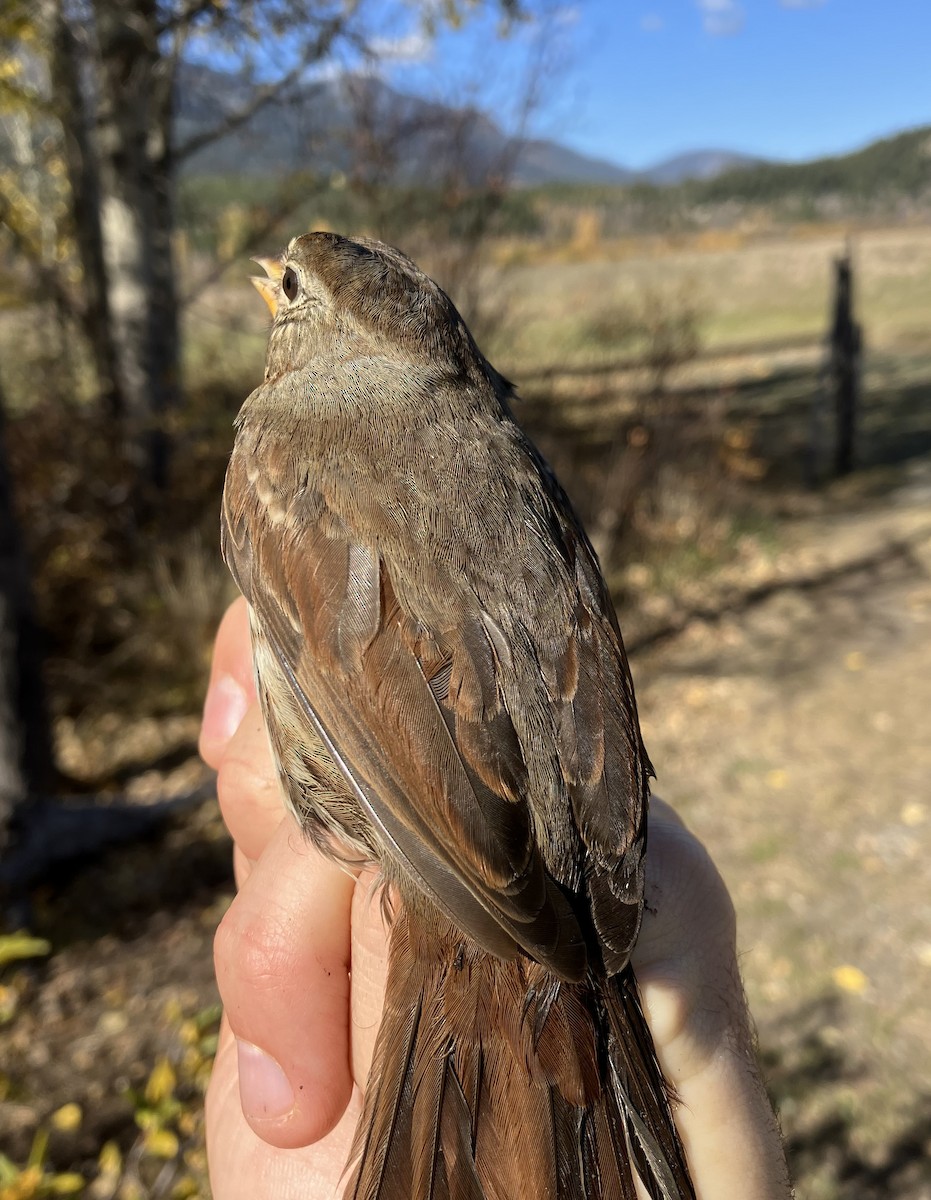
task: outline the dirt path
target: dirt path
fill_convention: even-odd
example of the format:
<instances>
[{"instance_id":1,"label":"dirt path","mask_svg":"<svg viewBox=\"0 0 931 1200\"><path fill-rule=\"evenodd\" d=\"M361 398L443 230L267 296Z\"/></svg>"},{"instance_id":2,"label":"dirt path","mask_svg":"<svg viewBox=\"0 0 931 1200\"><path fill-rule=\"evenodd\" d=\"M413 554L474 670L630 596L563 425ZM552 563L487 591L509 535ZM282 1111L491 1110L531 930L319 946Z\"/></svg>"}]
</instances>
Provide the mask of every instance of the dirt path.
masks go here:
<instances>
[{"instance_id":1,"label":"dirt path","mask_svg":"<svg viewBox=\"0 0 931 1200\"><path fill-rule=\"evenodd\" d=\"M714 623L695 621L678 637L638 656L634 664L648 745L659 773L657 790L676 805L713 852L736 899L747 987L803 1194L812 1197L931 1197L931 777L931 476L919 472L912 484L871 510L840 515L793 529L774 569L775 591ZM779 576L806 579L805 587L779 587Z\"/></svg>"}]
</instances>

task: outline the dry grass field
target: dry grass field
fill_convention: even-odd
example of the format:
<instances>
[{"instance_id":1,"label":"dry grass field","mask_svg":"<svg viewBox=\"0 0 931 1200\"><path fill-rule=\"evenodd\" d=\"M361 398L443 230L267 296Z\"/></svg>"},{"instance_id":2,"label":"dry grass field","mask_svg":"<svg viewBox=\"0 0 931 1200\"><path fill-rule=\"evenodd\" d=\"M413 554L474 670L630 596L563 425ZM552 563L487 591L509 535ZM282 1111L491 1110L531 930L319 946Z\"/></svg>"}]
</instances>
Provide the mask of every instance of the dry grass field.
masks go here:
<instances>
[{"instance_id":1,"label":"dry grass field","mask_svg":"<svg viewBox=\"0 0 931 1200\"><path fill-rule=\"evenodd\" d=\"M817 1200L931 1200L931 743L927 731L931 694L931 229L861 231L854 244L858 312L866 342L860 469L843 481L810 486L807 471L829 309L832 259L843 249L843 234L821 229L604 247L584 262L523 260L488 275L508 300L487 353L521 388L520 414L535 429L588 518L597 520L627 462L613 457L653 420L660 430L648 478L637 480L635 515L605 556L631 655L658 792L676 805L718 861L737 904L743 968L772 1092L778 1104L800 1196ZM19 1200L65 1192L123 1199L206 1196L200 1106L217 1021L209 941L232 888L225 837L211 799L174 821L155 843L119 850L45 886L32 898L30 933L48 939L50 956L0 967L0 1147L0 1199ZM102 679L79 712L72 703L57 724L61 754L70 773L140 797L188 792L209 778L193 757L197 688L161 688L158 711L141 703L130 718L120 690ZM186 311L188 377L198 422L219 432L209 471L217 476L232 414L260 375L266 325L242 269L204 290ZM636 395L654 376L627 361L650 345L644 328L678 314L697 354L663 369L661 400ZM205 529L196 570L169 576L184 604L197 579L219 576L212 549L216 496L206 495L189 523ZM0 321L4 383L18 406L29 404L29 375L11 367L10 348L22 345L21 313ZM170 672L170 605L160 596L163 671ZM202 672L203 647L187 653L186 672Z\"/></svg>"},{"instance_id":2,"label":"dry grass field","mask_svg":"<svg viewBox=\"0 0 931 1200\"><path fill-rule=\"evenodd\" d=\"M520 370L577 360L580 352L592 351L586 326L608 308L637 306L648 295L657 294L673 306L690 305L696 310L701 343L708 349L802 336L820 337L825 329L830 297L831 261L844 250L845 234L814 229L793 234L748 235L734 246L731 239L700 237L669 242L650 240L645 253L627 245L618 257L592 261L516 266L505 277L514 299L500 339L489 348L520 378ZM857 306L871 346L881 349L931 345L931 228L860 231L853 242L858 285Z\"/></svg>"}]
</instances>

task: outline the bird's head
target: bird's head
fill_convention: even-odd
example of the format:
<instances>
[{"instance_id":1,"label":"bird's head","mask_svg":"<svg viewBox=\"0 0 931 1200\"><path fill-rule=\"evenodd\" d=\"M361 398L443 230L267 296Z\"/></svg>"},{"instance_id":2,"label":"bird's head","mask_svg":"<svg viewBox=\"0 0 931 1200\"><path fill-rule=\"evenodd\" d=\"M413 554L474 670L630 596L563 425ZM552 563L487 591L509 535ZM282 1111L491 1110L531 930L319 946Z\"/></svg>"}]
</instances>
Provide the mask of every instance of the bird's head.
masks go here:
<instances>
[{"instance_id":1,"label":"bird's head","mask_svg":"<svg viewBox=\"0 0 931 1200\"><path fill-rule=\"evenodd\" d=\"M461 376L488 369L455 306L441 288L401 252L381 242L363 238L353 240L327 231L297 236L278 257L253 259L265 270L265 276L251 279L274 316L266 363L266 378L299 368L320 355L350 358L368 354L394 354L428 361L439 370Z\"/></svg>"}]
</instances>

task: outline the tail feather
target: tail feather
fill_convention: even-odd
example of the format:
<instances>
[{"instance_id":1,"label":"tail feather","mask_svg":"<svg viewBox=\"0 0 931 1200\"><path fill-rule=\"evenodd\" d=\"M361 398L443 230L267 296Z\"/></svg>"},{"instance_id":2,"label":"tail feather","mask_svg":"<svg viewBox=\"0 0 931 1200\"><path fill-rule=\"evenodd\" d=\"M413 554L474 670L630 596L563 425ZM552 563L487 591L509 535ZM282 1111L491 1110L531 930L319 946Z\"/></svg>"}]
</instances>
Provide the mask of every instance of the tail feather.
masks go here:
<instances>
[{"instance_id":1,"label":"tail feather","mask_svg":"<svg viewBox=\"0 0 931 1200\"><path fill-rule=\"evenodd\" d=\"M411 1119L410 1138L413 1154L412 1192L416 1195L433 1196L438 1169L442 1166L442 1135L450 1121L440 1121L452 1104L447 1104L446 1091L450 1071L448 1057L437 1057L426 1060L414 1075L414 1093L416 1100L411 1106Z\"/></svg>"},{"instance_id":2,"label":"tail feather","mask_svg":"<svg viewBox=\"0 0 931 1200\"><path fill-rule=\"evenodd\" d=\"M378 1078L379 1120L364 1119L359 1121L350 1160L358 1159L361 1166L346 1191L346 1200L361 1200L392 1194L383 1190L391 1158L391 1147L409 1136L409 1130L403 1127L410 1124L412 1101L411 1073L414 1059L414 1047L421 1019L420 996L411 991L417 1001L397 1014L398 1019L381 1022L371 1072L373 1078Z\"/></svg>"},{"instance_id":3,"label":"tail feather","mask_svg":"<svg viewBox=\"0 0 931 1200\"><path fill-rule=\"evenodd\" d=\"M477 1169L471 1132L472 1115L464 1093L452 1065L447 1062L447 1094L441 1117L443 1144L442 1154L447 1191L441 1195L448 1195L449 1200L485 1200Z\"/></svg>"},{"instance_id":4,"label":"tail feather","mask_svg":"<svg viewBox=\"0 0 931 1200\"><path fill-rule=\"evenodd\" d=\"M510 1086L506 1060L489 1064L486 1087L483 1094L484 1114L479 1124L475 1152L475 1160L485 1200L507 1200L508 1196L521 1195L515 1188L529 1183L534 1190L526 1194L535 1195L537 1179L553 1177L554 1160L549 1131L534 1108L531 1095L526 1087L519 1089ZM495 1116L501 1112L502 1104L510 1104L512 1121L507 1125Z\"/></svg>"},{"instance_id":5,"label":"tail feather","mask_svg":"<svg viewBox=\"0 0 931 1200\"><path fill-rule=\"evenodd\" d=\"M635 1169L653 1200L695 1200L683 1149L673 1122L671 1104L643 1017L632 972L606 984L561 985L528 960L506 963L466 946L451 927L440 938L402 908L393 925L385 1010L353 1156L352 1178L345 1195L352 1200L515 1200L527 1196L559 1200L636 1200Z\"/></svg>"},{"instance_id":6,"label":"tail feather","mask_svg":"<svg viewBox=\"0 0 931 1200\"><path fill-rule=\"evenodd\" d=\"M596 1196L606 1200L636 1200L636 1189L630 1172L624 1165L628 1158L628 1149L620 1113L616 1105L609 1102L599 1106L587 1117L585 1125L585 1151L583 1183L585 1197Z\"/></svg>"},{"instance_id":7,"label":"tail feather","mask_svg":"<svg viewBox=\"0 0 931 1200\"><path fill-rule=\"evenodd\" d=\"M608 982L607 1011L611 1034L609 1059L615 1094L620 1103L631 1157L652 1200L676 1200L694 1195L684 1149L672 1113L672 1096L657 1059L651 1035L644 1016L636 980L631 967Z\"/></svg>"}]
</instances>

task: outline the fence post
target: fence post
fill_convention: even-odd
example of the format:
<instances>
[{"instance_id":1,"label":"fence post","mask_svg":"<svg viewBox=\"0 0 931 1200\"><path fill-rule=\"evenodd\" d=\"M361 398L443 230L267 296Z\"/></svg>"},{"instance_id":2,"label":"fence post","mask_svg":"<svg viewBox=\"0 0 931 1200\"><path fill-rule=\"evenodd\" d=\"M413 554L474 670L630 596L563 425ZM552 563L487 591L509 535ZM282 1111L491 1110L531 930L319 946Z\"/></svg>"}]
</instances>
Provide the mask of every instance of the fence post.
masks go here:
<instances>
[{"instance_id":1,"label":"fence post","mask_svg":"<svg viewBox=\"0 0 931 1200\"><path fill-rule=\"evenodd\" d=\"M856 455L857 411L859 396L862 353L861 327L853 316L853 265L849 242L843 256L835 260L835 284L832 325L830 333L829 368L830 387L834 396L835 421L834 458L834 474L837 478L853 471Z\"/></svg>"}]
</instances>

